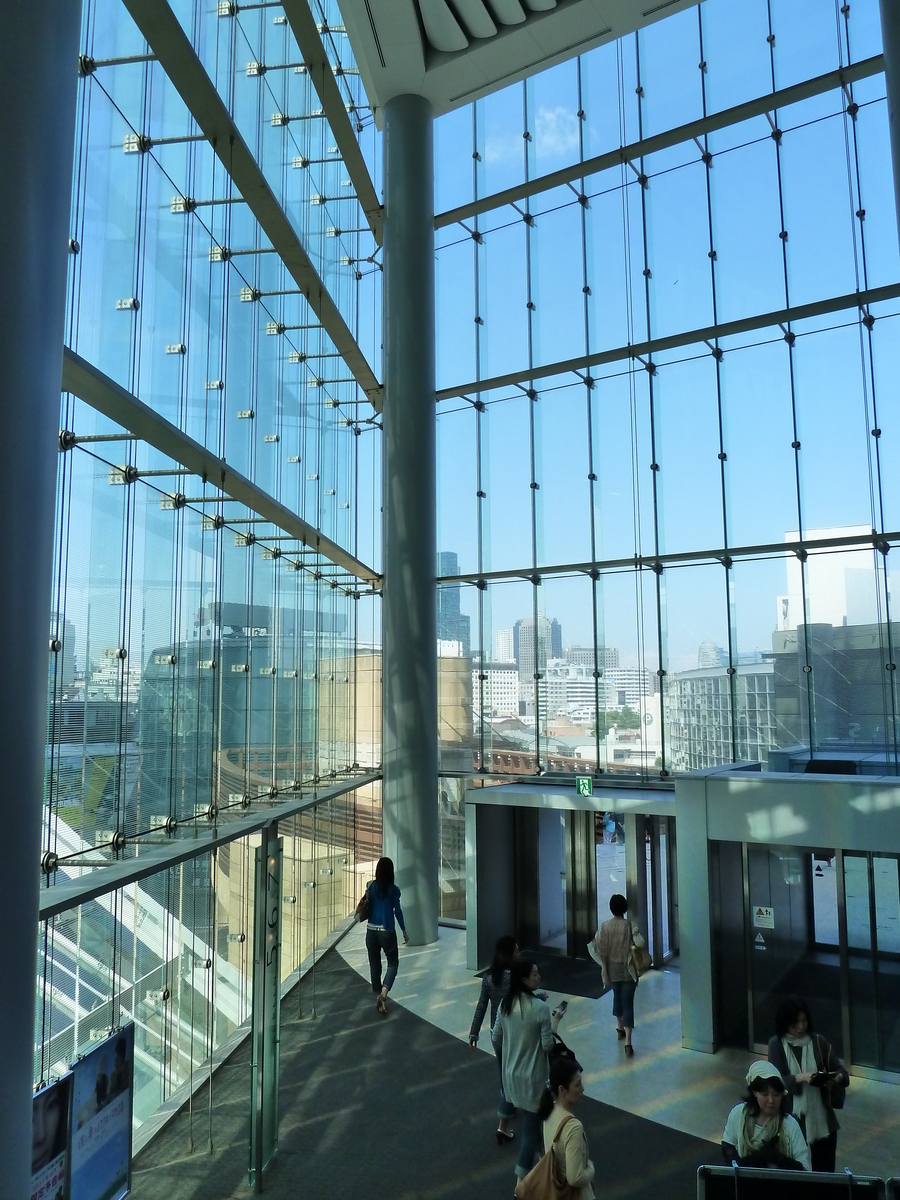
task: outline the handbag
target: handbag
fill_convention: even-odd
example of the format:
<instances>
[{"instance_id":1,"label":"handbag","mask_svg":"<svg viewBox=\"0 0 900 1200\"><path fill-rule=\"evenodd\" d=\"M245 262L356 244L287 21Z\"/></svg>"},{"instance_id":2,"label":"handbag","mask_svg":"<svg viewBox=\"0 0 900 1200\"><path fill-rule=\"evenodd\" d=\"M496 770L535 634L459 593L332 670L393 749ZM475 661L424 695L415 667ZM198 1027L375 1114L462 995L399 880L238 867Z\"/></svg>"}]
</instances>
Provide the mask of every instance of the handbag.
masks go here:
<instances>
[{"instance_id":1,"label":"handbag","mask_svg":"<svg viewBox=\"0 0 900 1200\"><path fill-rule=\"evenodd\" d=\"M571 1114L561 1122L550 1147L532 1170L517 1184L514 1194L517 1200L578 1200L580 1190L561 1180L554 1152L554 1147L564 1126L571 1118Z\"/></svg>"},{"instance_id":2,"label":"handbag","mask_svg":"<svg viewBox=\"0 0 900 1200\"><path fill-rule=\"evenodd\" d=\"M548 1065L552 1065L554 1062L562 1060L571 1062L581 1071L581 1066L572 1050L566 1044L558 1034L554 1032L553 1035L554 1041L554 1045L548 1052Z\"/></svg>"},{"instance_id":3,"label":"handbag","mask_svg":"<svg viewBox=\"0 0 900 1200\"><path fill-rule=\"evenodd\" d=\"M641 948L637 946L632 935L631 952L632 961L639 977L644 974L652 967L652 958L649 952L645 948Z\"/></svg>"},{"instance_id":4,"label":"handbag","mask_svg":"<svg viewBox=\"0 0 900 1200\"><path fill-rule=\"evenodd\" d=\"M355 910L355 917L358 922L364 922L368 920L370 909L369 887L372 885L367 885L365 892L357 904Z\"/></svg>"},{"instance_id":5,"label":"handbag","mask_svg":"<svg viewBox=\"0 0 900 1200\"><path fill-rule=\"evenodd\" d=\"M843 1109L846 1096L846 1086L836 1080L827 1082L821 1088L823 1103L831 1109ZM827 1054L825 1058L825 1071L831 1071L832 1049L831 1045L827 1044ZM821 1053L822 1040L820 1037L820 1055Z\"/></svg>"}]
</instances>

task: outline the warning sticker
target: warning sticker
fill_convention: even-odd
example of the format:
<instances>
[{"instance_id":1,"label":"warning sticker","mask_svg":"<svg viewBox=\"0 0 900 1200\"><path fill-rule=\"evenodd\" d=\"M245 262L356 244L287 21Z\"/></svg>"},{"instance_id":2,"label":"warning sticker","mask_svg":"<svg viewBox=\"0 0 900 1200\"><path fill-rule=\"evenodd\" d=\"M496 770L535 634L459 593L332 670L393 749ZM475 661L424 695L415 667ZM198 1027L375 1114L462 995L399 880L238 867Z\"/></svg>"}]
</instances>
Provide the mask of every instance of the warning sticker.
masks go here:
<instances>
[{"instance_id":1,"label":"warning sticker","mask_svg":"<svg viewBox=\"0 0 900 1200\"><path fill-rule=\"evenodd\" d=\"M757 933L755 940L755 949L760 950L765 950L766 946L765 941L761 933Z\"/></svg>"},{"instance_id":2,"label":"warning sticker","mask_svg":"<svg viewBox=\"0 0 900 1200\"><path fill-rule=\"evenodd\" d=\"M758 906L753 909L753 924L755 928L771 929L775 929L774 911L773 907Z\"/></svg>"}]
</instances>

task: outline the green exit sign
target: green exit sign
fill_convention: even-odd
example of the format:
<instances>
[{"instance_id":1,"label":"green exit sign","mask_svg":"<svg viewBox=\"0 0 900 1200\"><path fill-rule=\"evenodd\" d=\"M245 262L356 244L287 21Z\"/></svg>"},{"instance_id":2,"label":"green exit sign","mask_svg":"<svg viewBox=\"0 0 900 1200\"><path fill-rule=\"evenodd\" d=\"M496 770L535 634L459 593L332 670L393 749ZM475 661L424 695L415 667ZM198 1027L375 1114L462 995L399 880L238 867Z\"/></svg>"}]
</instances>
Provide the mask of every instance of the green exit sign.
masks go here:
<instances>
[{"instance_id":1,"label":"green exit sign","mask_svg":"<svg viewBox=\"0 0 900 1200\"><path fill-rule=\"evenodd\" d=\"M592 796L593 792L593 782L591 776L576 776L576 794L584 796Z\"/></svg>"}]
</instances>

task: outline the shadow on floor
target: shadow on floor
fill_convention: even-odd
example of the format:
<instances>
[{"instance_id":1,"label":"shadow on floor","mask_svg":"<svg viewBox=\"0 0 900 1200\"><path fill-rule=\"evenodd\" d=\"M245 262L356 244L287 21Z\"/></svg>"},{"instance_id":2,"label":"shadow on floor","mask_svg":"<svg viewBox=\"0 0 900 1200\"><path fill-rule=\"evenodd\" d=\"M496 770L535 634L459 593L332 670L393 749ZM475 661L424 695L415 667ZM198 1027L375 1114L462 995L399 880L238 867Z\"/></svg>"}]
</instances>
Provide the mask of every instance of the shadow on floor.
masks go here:
<instances>
[{"instance_id":1,"label":"shadow on floor","mask_svg":"<svg viewBox=\"0 0 900 1200\"><path fill-rule=\"evenodd\" d=\"M393 1200L508 1200L514 1188L514 1147L497 1148L494 1141L497 1071L491 1057L470 1051L465 1044L393 1004L387 1019L377 1016L370 991L333 949L319 962L316 973L316 1019L297 1019L298 1002L305 1013L311 1006L313 984L309 975L282 1003L280 1152L264 1178L264 1192L275 1198L357 1200L384 1195ZM209 1098L205 1087L194 1098L192 1122L185 1109L134 1161L134 1200L222 1200L246 1196L249 1125L249 1042L214 1075L212 1102L213 1153L207 1152ZM694 1200L698 1164L719 1161L715 1146L587 1098L579 1108L597 1169L596 1192L605 1200ZM194 1153L189 1153L189 1121L193 1127Z\"/></svg>"}]
</instances>

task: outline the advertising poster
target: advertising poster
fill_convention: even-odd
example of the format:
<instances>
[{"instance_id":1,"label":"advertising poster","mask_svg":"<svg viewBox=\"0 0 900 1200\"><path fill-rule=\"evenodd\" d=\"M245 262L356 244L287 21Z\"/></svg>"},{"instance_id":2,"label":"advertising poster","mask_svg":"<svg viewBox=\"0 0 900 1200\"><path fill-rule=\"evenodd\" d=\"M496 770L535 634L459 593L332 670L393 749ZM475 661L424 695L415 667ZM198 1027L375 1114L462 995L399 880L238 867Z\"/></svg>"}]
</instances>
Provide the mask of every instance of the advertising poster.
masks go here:
<instances>
[{"instance_id":1,"label":"advertising poster","mask_svg":"<svg viewBox=\"0 0 900 1200\"><path fill-rule=\"evenodd\" d=\"M72 1080L72 1074L67 1074L62 1079L38 1091L33 1099L32 1134L31 1200L69 1200L68 1171L68 1141Z\"/></svg>"},{"instance_id":2,"label":"advertising poster","mask_svg":"<svg viewBox=\"0 0 900 1200\"><path fill-rule=\"evenodd\" d=\"M74 1065L71 1150L71 1200L120 1200L130 1189L130 1166L132 1131L134 1025L130 1024L113 1034Z\"/></svg>"}]
</instances>

